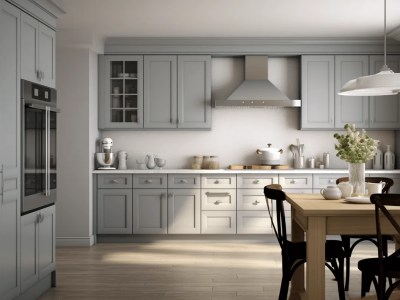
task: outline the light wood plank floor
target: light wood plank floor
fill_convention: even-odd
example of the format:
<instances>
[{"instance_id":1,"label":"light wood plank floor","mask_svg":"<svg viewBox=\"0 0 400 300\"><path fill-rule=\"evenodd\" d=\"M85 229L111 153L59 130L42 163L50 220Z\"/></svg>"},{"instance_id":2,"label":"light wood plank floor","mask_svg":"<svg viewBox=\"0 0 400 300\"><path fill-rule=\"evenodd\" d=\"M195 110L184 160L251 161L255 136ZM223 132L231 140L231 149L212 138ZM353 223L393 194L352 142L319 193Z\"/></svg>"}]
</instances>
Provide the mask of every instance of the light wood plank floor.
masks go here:
<instances>
[{"instance_id":1,"label":"light wood plank floor","mask_svg":"<svg viewBox=\"0 0 400 300\"><path fill-rule=\"evenodd\" d=\"M57 248L57 287L52 289L42 296L39 300L90 299L191 300L277 300L279 291L281 275L279 246L275 243L237 242L162 241L149 243L98 244L90 248ZM347 299L360 299L360 274L357 268L357 259L376 255L376 248L365 244L357 247L352 260L352 273L350 290L347 294ZM330 300L338 299L337 286L331 273L326 271L326 298ZM372 292L365 300L376 299Z\"/></svg>"}]
</instances>

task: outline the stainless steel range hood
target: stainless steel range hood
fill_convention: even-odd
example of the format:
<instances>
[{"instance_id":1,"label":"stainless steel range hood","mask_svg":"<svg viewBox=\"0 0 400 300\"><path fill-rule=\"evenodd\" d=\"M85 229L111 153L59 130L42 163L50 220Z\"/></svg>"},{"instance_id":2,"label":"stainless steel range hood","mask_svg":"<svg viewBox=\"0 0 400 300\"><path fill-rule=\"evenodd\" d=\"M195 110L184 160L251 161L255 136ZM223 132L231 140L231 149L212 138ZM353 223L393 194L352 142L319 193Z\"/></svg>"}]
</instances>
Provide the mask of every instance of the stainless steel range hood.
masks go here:
<instances>
[{"instance_id":1,"label":"stainless steel range hood","mask_svg":"<svg viewBox=\"0 0 400 300\"><path fill-rule=\"evenodd\" d=\"M228 98L223 100L215 99L214 104L215 107L289 107L301 107L301 100L291 100L272 83L268 79L268 56L245 56L245 79Z\"/></svg>"}]
</instances>

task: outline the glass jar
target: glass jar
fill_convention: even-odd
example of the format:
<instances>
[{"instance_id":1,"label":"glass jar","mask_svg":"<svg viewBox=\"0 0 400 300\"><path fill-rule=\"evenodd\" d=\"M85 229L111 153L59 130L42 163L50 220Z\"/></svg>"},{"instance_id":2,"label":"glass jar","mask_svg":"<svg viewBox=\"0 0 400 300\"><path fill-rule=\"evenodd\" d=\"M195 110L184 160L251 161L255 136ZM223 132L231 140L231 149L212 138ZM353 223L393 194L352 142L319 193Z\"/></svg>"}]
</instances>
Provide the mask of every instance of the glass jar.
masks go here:
<instances>
[{"instance_id":1,"label":"glass jar","mask_svg":"<svg viewBox=\"0 0 400 300\"><path fill-rule=\"evenodd\" d=\"M202 167L200 168L205 169L209 169L210 157L211 156L203 156Z\"/></svg>"},{"instance_id":2,"label":"glass jar","mask_svg":"<svg viewBox=\"0 0 400 300\"><path fill-rule=\"evenodd\" d=\"M209 169L219 169L219 165L218 156L211 156L210 159L209 165Z\"/></svg>"}]
</instances>

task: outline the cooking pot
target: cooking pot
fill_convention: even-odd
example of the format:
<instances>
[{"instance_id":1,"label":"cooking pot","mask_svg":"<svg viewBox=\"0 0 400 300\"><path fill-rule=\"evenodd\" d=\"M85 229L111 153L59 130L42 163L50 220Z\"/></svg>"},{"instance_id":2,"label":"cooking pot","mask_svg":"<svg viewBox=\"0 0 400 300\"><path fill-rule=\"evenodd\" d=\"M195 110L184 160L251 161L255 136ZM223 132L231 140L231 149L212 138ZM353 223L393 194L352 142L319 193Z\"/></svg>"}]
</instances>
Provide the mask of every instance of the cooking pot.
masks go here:
<instances>
[{"instance_id":1,"label":"cooking pot","mask_svg":"<svg viewBox=\"0 0 400 300\"><path fill-rule=\"evenodd\" d=\"M258 149L257 148L256 153L259 158L261 162L261 164L268 165L279 165L280 163L281 154L284 153L282 149L273 148L272 149L271 144L266 144L269 146L266 148Z\"/></svg>"}]
</instances>

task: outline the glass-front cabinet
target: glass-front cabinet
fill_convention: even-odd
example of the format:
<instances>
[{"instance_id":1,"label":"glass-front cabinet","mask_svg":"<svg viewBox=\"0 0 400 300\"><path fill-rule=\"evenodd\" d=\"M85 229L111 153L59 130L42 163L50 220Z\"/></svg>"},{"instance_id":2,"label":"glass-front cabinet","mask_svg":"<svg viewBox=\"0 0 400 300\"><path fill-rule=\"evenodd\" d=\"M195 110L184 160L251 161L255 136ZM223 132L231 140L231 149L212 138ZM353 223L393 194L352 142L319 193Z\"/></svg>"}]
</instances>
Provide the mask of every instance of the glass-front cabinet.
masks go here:
<instances>
[{"instance_id":1,"label":"glass-front cabinet","mask_svg":"<svg viewBox=\"0 0 400 300\"><path fill-rule=\"evenodd\" d=\"M99 129L120 128L143 128L143 56L125 55L100 55L99 60L100 75L99 82Z\"/></svg>"}]
</instances>

